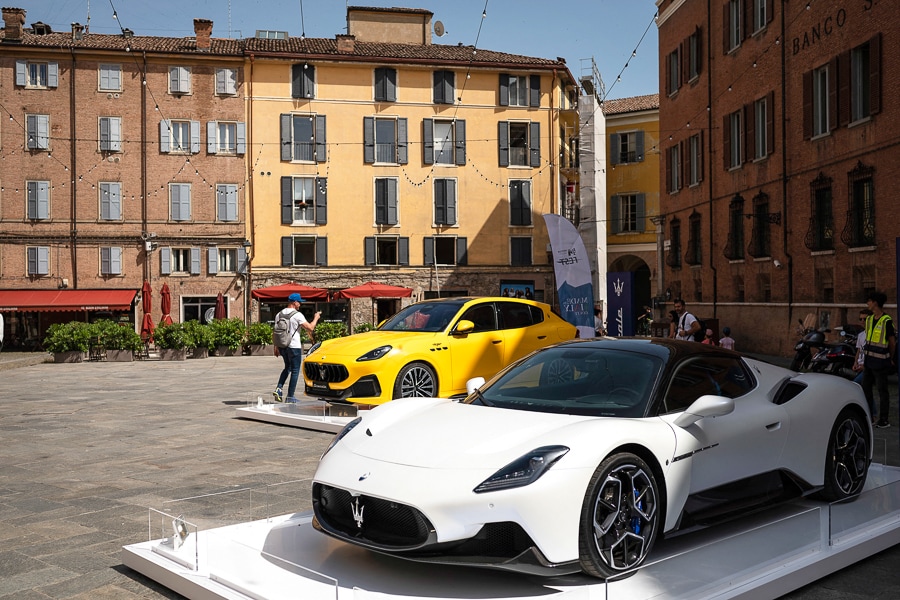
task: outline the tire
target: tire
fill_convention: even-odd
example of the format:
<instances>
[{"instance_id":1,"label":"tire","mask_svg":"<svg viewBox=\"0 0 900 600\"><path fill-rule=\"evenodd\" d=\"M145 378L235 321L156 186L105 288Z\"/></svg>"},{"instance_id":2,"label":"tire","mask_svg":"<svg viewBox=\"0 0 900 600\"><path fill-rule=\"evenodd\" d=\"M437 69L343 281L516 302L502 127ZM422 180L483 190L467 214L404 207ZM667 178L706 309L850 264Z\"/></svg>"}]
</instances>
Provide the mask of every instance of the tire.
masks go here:
<instances>
[{"instance_id":1,"label":"tire","mask_svg":"<svg viewBox=\"0 0 900 600\"><path fill-rule=\"evenodd\" d=\"M579 559L582 570L587 574L604 579L619 576L640 566L649 554L657 536L660 522L660 499L657 482L649 466L639 457L630 453L619 453L608 457L597 467L585 493L579 526Z\"/></svg>"},{"instance_id":2,"label":"tire","mask_svg":"<svg viewBox=\"0 0 900 600\"><path fill-rule=\"evenodd\" d=\"M861 413L846 409L839 414L831 431L826 450L824 486L820 496L830 502L842 500L858 495L861 491L866 481L869 464L869 429Z\"/></svg>"},{"instance_id":3,"label":"tire","mask_svg":"<svg viewBox=\"0 0 900 600\"><path fill-rule=\"evenodd\" d=\"M811 358L810 352L807 350L798 350L791 363L790 370L795 371L800 371L808 368Z\"/></svg>"},{"instance_id":4,"label":"tire","mask_svg":"<svg viewBox=\"0 0 900 600\"><path fill-rule=\"evenodd\" d=\"M821 373L826 372L826 363L818 362L813 362L810 366L809 371L816 373Z\"/></svg>"},{"instance_id":5,"label":"tire","mask_svg":"<svg viewBox=\"0 0 900 600\"><path fill-rule=\"evenodd\" d=\"M573 381L574 377L574 368L571 363L563 359L556 359L544 364L540 376L540 381L541 385L554 385Z\"/></svg>"},{"instance_id":6,"label":"tire","mask_svg":"<svg viewBox=\"0 0 900 600\"><path fill-rule=\"evenodd\" d=\"M399 372L394 385L393 398L422 397L437 397L438 388L437 383L437 379L434 370L427 364L420 362L416 362L405 365Z\"/></svg>"}]
</instances>

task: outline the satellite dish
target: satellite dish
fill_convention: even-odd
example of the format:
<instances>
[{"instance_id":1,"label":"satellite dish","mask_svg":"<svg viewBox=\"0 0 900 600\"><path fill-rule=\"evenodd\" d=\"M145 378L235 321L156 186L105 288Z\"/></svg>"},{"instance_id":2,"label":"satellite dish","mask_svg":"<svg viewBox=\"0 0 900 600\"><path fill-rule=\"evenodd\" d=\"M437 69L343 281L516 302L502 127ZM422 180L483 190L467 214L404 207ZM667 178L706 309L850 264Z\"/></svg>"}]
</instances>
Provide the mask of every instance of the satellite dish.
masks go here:
<instances>
[{"instance_id":1,"label":"satellite dish","mask_svg":"<svg viewBox=\"0 0 900 600\"><path fill-rule=\"evenodd\" d=\"M445 34L445 29L443 23L440 21L436 21L434 24L434 32L436 36L441 37Z\"/></svg>"}]
</instances>

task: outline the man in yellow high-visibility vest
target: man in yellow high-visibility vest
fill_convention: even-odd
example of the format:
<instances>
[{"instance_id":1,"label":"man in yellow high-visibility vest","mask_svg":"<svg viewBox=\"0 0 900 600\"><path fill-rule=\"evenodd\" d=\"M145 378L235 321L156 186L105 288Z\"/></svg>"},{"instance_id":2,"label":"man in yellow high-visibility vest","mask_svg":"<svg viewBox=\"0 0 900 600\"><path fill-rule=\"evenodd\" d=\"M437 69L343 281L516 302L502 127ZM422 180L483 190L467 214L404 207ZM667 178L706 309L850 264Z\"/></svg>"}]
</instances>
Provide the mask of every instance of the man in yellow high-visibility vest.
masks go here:
<instances>
[{"instance_id":1,"label":"man in yellow high-visibility vest","mask_svg":"<svg viewBox=\"0 0 900 600\"><path fill-rule=\"evenodd\" d=\"M888 376L896 365L896 335L891 317L882 311L887 296L881 292L874 292L867 295L866 304L872 314L867 317L865 325L866 341L864 348L864 365L862 386L870 407L874 408L873 384L877 386L879 397L879 419L874 426L881 428L890 427L890 401L888 387Z\"/></svg>"}]
</instances>

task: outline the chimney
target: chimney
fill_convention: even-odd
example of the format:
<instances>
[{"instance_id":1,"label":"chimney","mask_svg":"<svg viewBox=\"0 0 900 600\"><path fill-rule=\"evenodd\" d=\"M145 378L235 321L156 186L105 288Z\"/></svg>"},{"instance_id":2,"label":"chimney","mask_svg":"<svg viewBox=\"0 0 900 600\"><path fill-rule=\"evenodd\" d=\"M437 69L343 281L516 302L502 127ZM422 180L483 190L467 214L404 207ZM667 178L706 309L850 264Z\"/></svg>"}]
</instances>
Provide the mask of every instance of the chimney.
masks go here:
<instances>
[{"instance_id":1,"label":"chimney","mask_svg":"<svg viewBox=\"0 0 900 600\"><path fill-rule=\"evenodd\" d=\"M196 43L196 48L199 50L208 51L211 46L210 38L212 33L213 21L205 19L194 18L194 27Z\"/></svg>"},{"instance_id":2,"label":"chimney","mask_svg":"<svg viewBox=\"0 0 900 600\"><path fill-rule=\"evenodd\" d=\"M21 42L23 38L23 27L25 23L25 19L26 11L23 9L2 7L2 14L5 25L5 42Z\"/></svg>"},{"instance_id":3,"label":"chimney","mask_svg":"<svg viewBox=\"0 0 900 600\"><path fill-rule=\"evenodd\" d=\"M337 48L338 52L341 53L349 54L354 52L355 44L355 36L346 34L336 34Z\"/></svg>"},{"instance_id":4,"label":"chimney","mask_svg":"<svg viewBox=\"0 0 900 600\"><path fill-rule=\"evenodd\" d=\"M72 39L76 41L83 39L84 30L84 26L76 22L71 23L72 31Z\"/></svg>"}]
</instances>

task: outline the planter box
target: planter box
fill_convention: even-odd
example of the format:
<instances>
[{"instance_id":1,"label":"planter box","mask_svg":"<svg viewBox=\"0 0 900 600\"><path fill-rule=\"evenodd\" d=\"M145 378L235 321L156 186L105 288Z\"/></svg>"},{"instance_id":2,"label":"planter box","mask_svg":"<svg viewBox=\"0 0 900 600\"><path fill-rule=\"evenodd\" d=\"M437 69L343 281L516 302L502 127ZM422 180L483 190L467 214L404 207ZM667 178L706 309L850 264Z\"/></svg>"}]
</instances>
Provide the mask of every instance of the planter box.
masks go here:
<instances>
[{"instance_id":1,"label":"planter box","mask_svg":"<svg viewBox=\"0 0 900 600\"><path fill-rule=\"evenodd\" d=\"M133 362L133 352L129 350L107 349L106 352L106 360L109 362Z\"/></svg>"},{"instance_id":2,"label":"planter box","mask_svg":"<svg viewBox=\"0 0 900 600\"><path fill-rule=\"evenodd\" d=\"M216 355L220 357L231 356L241 356L241 348L233 349L226 346L218 346L216 350Z\"/></svg>"},{"instance_id":3,"label":"planter box","mask_svg":"<svg viewBox=\"0 0 900 600\"><path fill-rule=\"evenodd\" d=\"M197 348L193 348L191 352L188 356L188 358L194 359L207 358L209 355L209 349L205 347L202 348L198 347Z\"/></svg>"},{"instance_id":4,"label":"planter box","mask_svg":"<svg viewBox=\"0 0 900 600\"><path fill-rule=\"evenodd\" d=\"M266 344L250 344L246 346L247 351L245 353L249 356L259 356L274 355L272 345Z\"/></svg>"},{"instance_id":5,"label":"planter box","mask_svg":"<svg viewBox=\"0 0 900 600\"><path fill-rule=\"evenodd\" d=\"M160 360L167 361L181 361L185 360L186 356L186 349L158 349Z\"/></svg>"},{"instance_id":6,"label":"planter box","mask_svg":"<svg viewBox=\"0 0 900 600\"><path fill-rule=\"evenodd\" d=\"M79 363L83 362L84 353L81 351L65 351L67 352L53 353L54 363Z\"/></svg>"}]
</instances>

